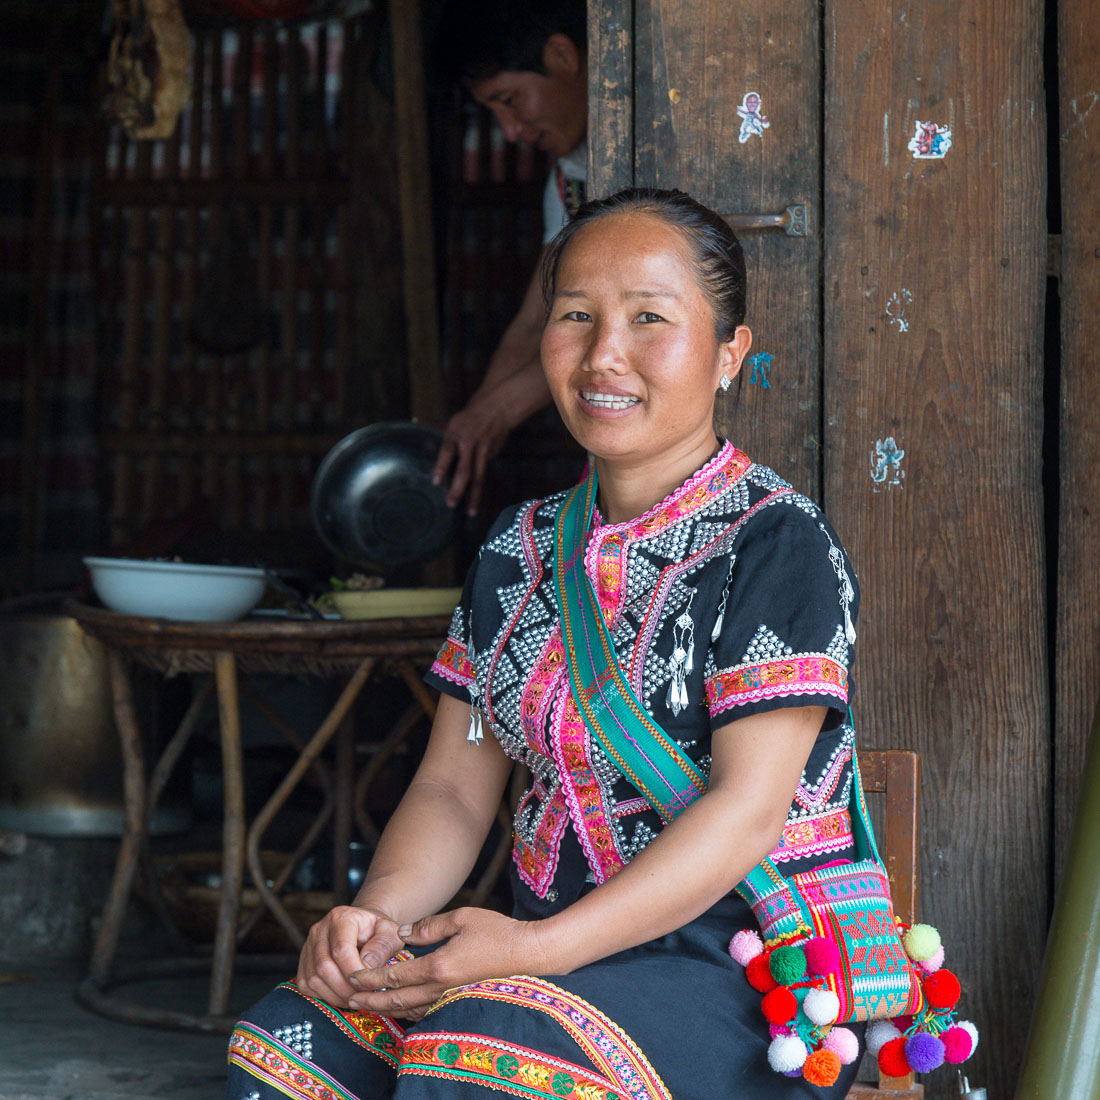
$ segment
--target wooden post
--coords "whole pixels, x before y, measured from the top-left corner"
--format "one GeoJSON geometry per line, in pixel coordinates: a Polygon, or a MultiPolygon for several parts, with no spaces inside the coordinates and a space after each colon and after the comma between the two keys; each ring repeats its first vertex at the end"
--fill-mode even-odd
{"type": "Polygon", "coordinates": [[[588,5],[588,157],[587,194],[593,198],[603,197],[634,183],[634,0],[607,0],[588,5]]]}
{"type": "Polygon", "coordinates": [[[1042,6],[1037,0],[984,3],[935,0],[902,8],[863,0],[829,0],[825,8],[825,504],[855,563],[862,588],[855,706],[865,743],[919,750],[922,762],[922,918],[939,927],[965,993],[963,1011],[983,1028],[983,1040],[968,1073],[994,1096],[1007,1095],[1019,1064],[1026,1013],[1037,979],[1036,945],[1043,940],[1048,892],[1048,734],[1041,482],[1045,142],[1041,60],[1042,6]]]}
{"type": "Polygon", "coordinates": [[[1100,302],[1100,209],[1096,201],[1096,182],[1100,174],[1100,85],[1096,78],[1096,59],[1100,50],[1100,12],[1092,0],[1063,0],[1058,4],[1060,117],[1058,121],[1062,220],[1061,324],[1062,331],[1060,464],[1061,502],[1058,538],[1057,621],[1054,762],[1054,846],[1056,875],[1060,877],[1075,807],[1092,707],[1100,692],[1100,590],[1096,587],[1097,547],[1100,543],[1100,509],[1094,505],[1100,492],[1100,414],[1097,410],[1096,317],[1100,302]]]}
{"type": "Polygon", "coordinates": [[[395,111],[395,134],[402,236],[403,275],[411,414],[416,418],[428,421],[441,421],[445,410],[439,359],[439,345],[425,99],[419,0],[391,0],[389,11],[393,48],[395,111]]]}

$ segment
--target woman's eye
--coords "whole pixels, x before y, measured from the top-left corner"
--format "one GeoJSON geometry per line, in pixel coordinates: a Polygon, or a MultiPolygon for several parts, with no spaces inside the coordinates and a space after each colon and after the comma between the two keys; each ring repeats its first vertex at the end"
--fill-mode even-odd
{"type": "Polygon", "coordinates": [[[645,324],[649,324],[665,320],[661,316],[649,311],[646,311],[639,314],[637,320],[645,324]]]}
{"type": "Polygon", "coordinates": [[[565,320],[578,321],[582,322],[591,320],[590,315],[582,311],[574,310],[564,314],[562,319],[565,320]]]}

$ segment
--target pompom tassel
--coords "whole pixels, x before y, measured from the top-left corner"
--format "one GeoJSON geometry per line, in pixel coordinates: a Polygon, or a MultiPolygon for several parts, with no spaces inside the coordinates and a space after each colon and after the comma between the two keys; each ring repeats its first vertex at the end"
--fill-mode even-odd
{"type": "Polygon", "coordinates": [[[832,1027],[826,1036],[822,1044],[824,1049],[830,1050],[837,1055],[843,1065],[847,1065],[857,1060],[859,1056],[859,1040],[855,1033],[846,1027],[832,1027]]]}
{"type": "Polygon", "coordinates": [[[898,1037],[887,1041],[878,1052],[877,1061],[880,1070],[886,1077],[904,1077],[911,1071],[911,1067],[906,1057],[906,1042],[904,1038],[898,1037]]]}
{"type": "Polygon", "coordinates": [[[957,1026],[963,1029],[970,1036],[972,1045],[971,1054],[977,1048],[979,1040],[979,1033],[977,1027],[971,1022],[967,1020],[963,1020],[958,1022],[957,1026]]]}
{"type": "Polygon", "coordinates": [[[925,978],[922,983],[924,994],[927,1001],[933,1008],[942,1011],[949,1011],[956,1005],[961,994],[960,984],[956,976],[950,971],[946,969],[940,969],[925,978]]]}
{"type": "Polygon", "coordinates": [[[807,992],[802,1005],[803,1010],[809,1020],[816,1025],[820,1026],[835,1023],[840,1010],[840,1003],[836,994],[829,990],[812,988],[807,992]]]}
{"type": "Polygon", "coordinates": [[[835,1052],[827,1049],[819,1049],[809,1054],[802,1068],[802,1075],[810,1084],[821,1087],[831,1087],[839,1077],[842,1062],[835,1052]]]}
{"type": "Polygon", "coordinates": [[[728,946],[729,953],[733,959],[743,966],[747,966],[752,959],[762,954],[764,949],[760,936],[755,930],[747,929],[735,933],[728,946]]]}
{"type": "Polygon", "coordinates": [[[932,958],[940,947],[942,943],[938,930],[931,925],[918,923],[911,926],[902,938],[903,945],[910,958],[917,962],[932,958]]]}
{"type": "Polygon", "coordinates": [[[931,1034],[923,1032],[917,1032],[906,1041],[905,1048],[905,1057],[912,1069],[919,1073],[929,1073],[943,1064],[945,1052],[944,1043],[937,1037],[931,1034]]]}
{"type": "Polygon", "coordinates": [[[777,987],[777,983],[771,973],[767,958],[763,953],[750,960],[745,969],[746,978],[753,989],[761,993],[766,993],[777,987]]]}
{"type": "Polygon", "coordinates": [[[772,1069],[779,1073],[785,1074],[794,1071],[800,1071],[806,1060],[808,1052],[805,1044],[796,1035],[779,1036],[770,1043],[768,1050],[768,1061],[772,1069]]]}
{"type": "Polygon", "coordinates": [[[803,946],[809,972],[815,975],[823,976],[833,973],[840,967],[840,952],[835,942],[823,937],[815,937],[808,940],[803,946]]]}
{"type": "Polygon", "coordinates": [[[867,1049],[876,1058],[883,1046],[888,1042],[901,1037],[901,1032],[889,1019],[872,1022],[865,1033],[865,1041],[867,1049]]]}
{"type": "Polygon", "coordinates": [[[794,994],[787,988],[781,986],[768,992],[762,999],[761,1007],[765,1017],[770,1023],[784,1025],[794,1018],[798,1011],[798,1003],[794,994]]]}
{"type": "Polygon", "coordinates": [[[953,1026],[942,1033],[940,1037],[944,1045],[945,1051],[945,1061],[952,1064],[958,1064],[965,1061],[972,1054],[973,1044],[970,1033],[964,1028],[960,1026],[953,1026]]]}

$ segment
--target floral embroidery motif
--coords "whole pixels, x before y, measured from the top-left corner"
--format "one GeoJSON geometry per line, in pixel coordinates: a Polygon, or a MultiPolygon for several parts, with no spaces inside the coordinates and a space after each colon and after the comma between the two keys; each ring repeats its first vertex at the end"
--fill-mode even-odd
{"type": "Polygon", "coordinates": [[[440,1032],[427,1035],[412,1034],[406,1041],[399,1070],[399,1076],[426,1075],[460,1080],[520,1096],[531,1096],[554,1100],[621,1100],[612,1082],[584,1068],[527,1048],[483,1036],[440,1032]]]}
{"type": "Polygon", "coordinates": [[[772,862],[786,862],[814,857],[843,850],[854,844],[850,815],[847,809],[841,808],[821,814],[788,821],[783,830],[778,846],[770,855],[772,862]]]}
{"type": "Polygon", "coordinates": [[[467,688],[474,682],[475,674],[474,667],[468,658],[465,646],[457,640],[449,636],[432,665],[432,672],[451,682],[467,688]]]}
{"type": "Polygon", "coordinates": [[[615,1023],[586,1001],[544,980],[528,977],[517,977],[506,980],[489,980],[447,992],[429,1012],[434,1011],[455,1000],[471,997],[495,1000],[543,1012],[558,1022],[581,1048],[603,1076],[614,1082],[621,1097],[633,1100],[672,1100],[666,1086],[638,1047],[615,1023]]]}
{"type": "Polygon", "coordinates": [[[808,654],[741,666],[717,672],[706,680],[705,691],[711,714],[716,715],[734,706],[778,696],[816,694],[832,696],[843,706],[847,706],[847,673],[843,666],[822,654],[808,654]]]}

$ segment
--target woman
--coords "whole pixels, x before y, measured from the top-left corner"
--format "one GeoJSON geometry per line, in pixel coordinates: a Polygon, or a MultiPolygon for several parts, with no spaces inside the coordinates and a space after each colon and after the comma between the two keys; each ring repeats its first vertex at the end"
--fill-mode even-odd
{"type": "Polygon", "coordinates": [[[814,504],[713,433],[714,395],[738,373],[752,341],[744,320],[745,276],[740,246],[722,219],[679,192],[628,191],[583,207],[550,247],[544,267],[548,312],[540,355],[565,425],[590,454],[599,488],[583,554],[555,557],[555,522],[565,494],[511,508],[498,519],[469,576],[449,637],[428,679],[444,693],[423,762],[387,828],[354,906],[336,908],[310,931],[296,978],[253,1008],[232,1038],[230,1100],[262,1096],[453,1097],[489,1088],[519,1095],[586,1099],[844,1096],[855,1066],[827,1090],[772,1072],[760,1000],[726,950],[733,933],[756,923],[733,887],[768,853],[787,873],[854,855],[847,813],[853,733],[845,718],[858,595],[839,541],[814,504]],[[554,578],[584,566],[624,676],[647,711],[703,778],[705,790],[669,822],[628,782],[578,710],[554,578]],[[515,816],[513,916],[470,908],[439,912],[467,877],[489,829],[515,760],[533,775],[515,816]]]}

